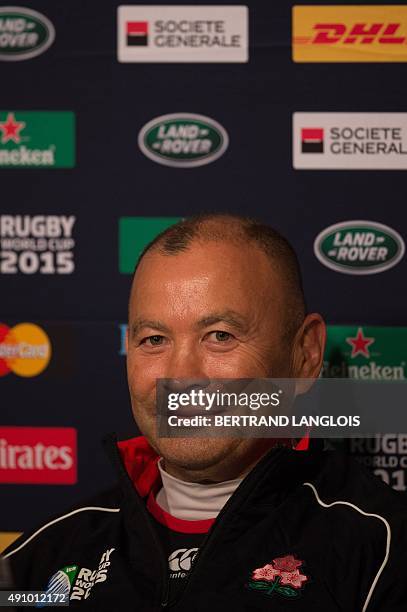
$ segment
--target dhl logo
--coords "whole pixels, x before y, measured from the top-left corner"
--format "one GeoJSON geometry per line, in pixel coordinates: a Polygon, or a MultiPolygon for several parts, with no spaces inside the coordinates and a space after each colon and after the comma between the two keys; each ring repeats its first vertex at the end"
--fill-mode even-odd
{"type": "Polygon", "coordinates": [[[407,6],[294,6],[293,11],[293,60],[298,62],[407,62],[407,6]]]}
{"type": "Polygon", "coordinates": [[[331,24],[326,24],[318,23],[313,28],[316,32],[315,37],[299,37],[294,39],[294,44],[333,44],[341,42],[345,44],[352,44],[356,43],[367,44],[372,44],[376,39],[379,44],[404,44],[407,38],[403,36],[396,37],[394,35],[399,28],[401,24],[389,24],[377,23],[371,25],[360,23],[348,28],[346,24],[337,23],[331,24]]]}

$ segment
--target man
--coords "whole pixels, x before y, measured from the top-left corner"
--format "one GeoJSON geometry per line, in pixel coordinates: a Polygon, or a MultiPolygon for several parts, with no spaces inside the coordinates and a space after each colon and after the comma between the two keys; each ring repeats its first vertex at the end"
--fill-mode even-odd
{"type": "Polygon", "coordinates": [[[130,295],[128,345],[128,380],[134,417],[144,437],[117,443],[112,439],[107,446],[119,479],[118,489],[53,521],[13,545],[5,557],[9,560],[16,587],[69,594],[70,604],[87,610],[116,611],[173,609],[177,611],[266,610],[393,612],[407,610],[406,561],[406,510],[403,498],[346,456],[336,451],[324,451],[314,440],[306,451],[306,441],[235,438],[159,438],[156,429],[156,379],[173,379],[173,389],[182,388],[184,379],[232,378],[317,378],[320,372],[325,341],[325,325],[319,314],[306,314],[298,264],[292,248],[276,231],[253,220],[230,215],[208,215],[183,221],[163,232],[145,249],[137,265],[130,295]]]}

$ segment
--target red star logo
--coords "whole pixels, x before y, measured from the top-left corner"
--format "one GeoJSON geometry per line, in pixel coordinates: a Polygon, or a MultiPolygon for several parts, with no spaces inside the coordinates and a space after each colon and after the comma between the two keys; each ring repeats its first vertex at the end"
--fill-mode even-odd
{"type": "Polygon", "coordinates": [[[353,358],[360,354],[367,358],[371,357],[368,347],[375,342],[375,339],[370,337],[365,337],[363,333],[363,328],[359,327],[356,335],[354,338],[350,337],[346,338],[346,342],[352,346],[351,358],[353,358]]]}
{"type": "Polygon", "coordinates": [[[18,122],[15,118],[14,113],[8,113],[7,117],[5,122],[0,122],[0,129],[2,132],[1,142],[4,144],[11,140],[18,144],[21,140],[20,131],[24,129],[27,123],[23,122],[18,122]]]}

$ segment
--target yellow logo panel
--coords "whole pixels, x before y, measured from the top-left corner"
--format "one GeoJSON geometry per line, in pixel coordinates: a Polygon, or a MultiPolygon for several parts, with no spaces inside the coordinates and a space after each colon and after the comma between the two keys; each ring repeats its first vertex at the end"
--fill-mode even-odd
{"type": "Polygon", "coordinates": [[[368,6],[293,6],[293,62],[407,62],[407,6],[396,5],[368,6]]]}
{"type": "Polygon", "coordinates": [[[0,532],[0,554],[21,535],[21,532],[0,532]]]}

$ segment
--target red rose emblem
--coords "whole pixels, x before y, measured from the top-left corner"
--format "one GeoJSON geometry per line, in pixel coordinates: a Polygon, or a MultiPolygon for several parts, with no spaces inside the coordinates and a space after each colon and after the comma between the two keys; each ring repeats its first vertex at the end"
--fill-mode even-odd
{"type": "Polygon", "coordinates": [[[260,591],[266,595],[270,596],[276,593],[285,598],[295,598],[299,596],[303,586],[308,580],[308,576],[302,574],[298,568],[303,564],[302,560],[296,559],[294,555],[288,555],[274,559],[272,562],[254,570],[250,581],[247,586],[254,590],[260,591]]]}
{"type": "Polygon", "coordinates": [[[287,556],[274,559],[273,562],[275,568],[281,571],[288,572],[293,572],[302,565],[303,561],[297,559],[292,555],[287,555],[287,556]]]}

